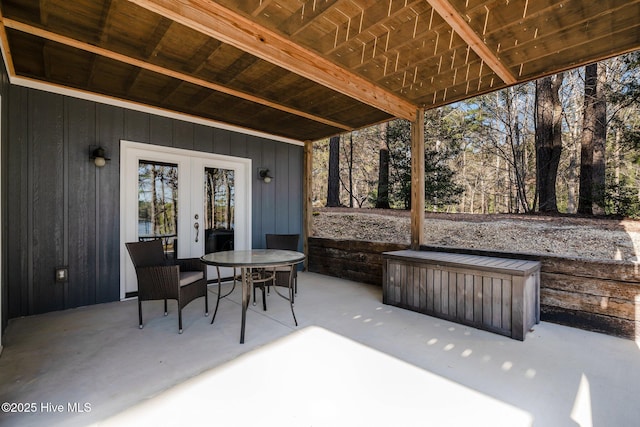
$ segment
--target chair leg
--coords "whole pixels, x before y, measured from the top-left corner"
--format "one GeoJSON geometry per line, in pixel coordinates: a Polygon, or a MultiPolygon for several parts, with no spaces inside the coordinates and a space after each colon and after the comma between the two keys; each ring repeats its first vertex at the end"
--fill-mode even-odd
{"type": "Polygon", "coordinates": [[[211,320],[211,324],[213,324],[217,313],[221,297],[222,287],[220,279],[218,279],[218,291],[216,301],[216,306],[211,320]]]}
{"type": "Polygon", "coordinates": [[[208,306],[208,289],[205,283],[205,317],[208,317],[209,313],[208,306]]]}
{"type": "Polygon", "coordinates": [[[178,308],[179,326],[179,334],[181,334],[183,333],[182,316],[182,309],[178,304],[178,308]]]}
{"type": "Polygon", "coordinates": [[[294,320],[295,325],[298,326],[298,325],[294,310],[294,299],[293,278],[293,271],[294,265],[291,265],[291,270],[289,274],[289,284],[288,289],[290,300],[290,306],[294,320]]]}
{"type": "Polygon", "coordinates": [[[257,305],[256,304],[256,293],[255,286],[253,286],[253,306],[257,305]]]}
{"type": "Polygon", "coordinates": [[[216,306],[211,320],[211,324],[213,324],[218,310],[220,299],[220,288],[219,286],[218,294],[216,300],[216,306]]]}
{"type": "Polygon", "coordinates": [[[167,298],[166,300],[165,298],[164,303],[164,316],[167,316],[168,314],[167,298]]]}
{"type": "Polygon", "coordinates": [[[141,301],[142,300],[138,299],[138,303],[139,319],[139,328],[142,329],[143,327],[142,312],[142,308],[141,301]]]}
{"type": "MultiPolygon", "coordinates": [[[[290,297],[291,301],[292,306],[293,305],[295,301],[295,293],[296,295],[295,288],[295,280],[297,279],[290,277],[289,290],[290,297]],[[293,283],[293,284],[291,283],[292,281],[293,283]]],[[[293,275],[293,272],[290,272],[291,275],[293,275]]]]}
{"type": "Polygon", "coordinates": [[[263,311],[267,311],[266,300],[265,286],[266,287],[268,287],[264,284],[263,283],[262,290],[263,307],[263,311]]]}
{"type": "Polygon", "coordinates": [[[236,268],[233,269],[233,283],[232,287],[230,291],[224,295],[222,295],[222,285],[220,272],[218,266],[216,266],[217,271],[218,275],[218,291],[216,301],[216,306],[211,320],[211,324],[213,324],[218,310],[219,304],[221,299],[228,296],[234,291],[236,284],[236,268]]]}

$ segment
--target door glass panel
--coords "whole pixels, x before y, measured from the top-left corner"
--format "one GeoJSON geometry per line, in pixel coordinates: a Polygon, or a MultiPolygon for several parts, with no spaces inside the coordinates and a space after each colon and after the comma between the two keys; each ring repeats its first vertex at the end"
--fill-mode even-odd
{"type": "Polygon", "coordinates": [[[205,170],[205,198],[204,214],[205,236],[205,253],[208,253],[227,250],[233,250],[234,246],[235,210],[235,184],[234,171],[226,169],[206,167],[205,170]]]}
{"type": "Polygon", "coordinates": [[[140,241],[158,239],[162,240],[165,253],[168,258],[176,258],[177,252],[178,191],[178,164],[172,164],[140,160],[138,170],[138,237],[140,241]]]}

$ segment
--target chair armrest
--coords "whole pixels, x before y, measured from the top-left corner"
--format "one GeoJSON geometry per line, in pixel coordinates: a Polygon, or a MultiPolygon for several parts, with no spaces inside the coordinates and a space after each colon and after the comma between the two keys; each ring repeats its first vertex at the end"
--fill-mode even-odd
{"type": "Polygon", "coordinates": [[[138,295],[144,299],[178,298],[180,278],[179,268],[176,264],[172,266],[158,266],[140,267],[136,268],[136,272],[138,283],[138,295]]]}
{"type": "Polygon", "coordinates": [[[180,269],[180,271],[201,271],[206,272],[206,265],[198,258],[186,258],[184,259],[177,259],[176,262],[180,269]]]}

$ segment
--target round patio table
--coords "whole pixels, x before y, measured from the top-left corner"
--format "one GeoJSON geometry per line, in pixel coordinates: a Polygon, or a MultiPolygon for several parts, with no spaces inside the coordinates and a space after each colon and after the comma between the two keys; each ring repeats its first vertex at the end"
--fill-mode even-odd
{"type": "Polygon", "coordinates": [[[216,267],[218,274],[218,297],[211,324],[214,321],[220,299],[225,297],[232,292],[222,295],[221,284],[220,267],[234,267],[234,287],[236,278],[235,273],[236,268],[241,269],[242,295],[242,314],[240,343],[244,343],[246,312],[250,299],[251,291],[255,283],[272,281],[274,277],[275,267],[286,267],[290,269],[288,290],[289,296],[284,296],[278,291],[276,286],[272,286],[278,295],[289,301],[294,321],[297,327],[297,320],[295,316],[291,294],[292,288],[292,272],[296,265],[304,261],[305,255],[297,251],[274,249],[253,249],[249,250],[237,250],[216,252],[207,254],[201,257],[202,262],[216,267]]]}

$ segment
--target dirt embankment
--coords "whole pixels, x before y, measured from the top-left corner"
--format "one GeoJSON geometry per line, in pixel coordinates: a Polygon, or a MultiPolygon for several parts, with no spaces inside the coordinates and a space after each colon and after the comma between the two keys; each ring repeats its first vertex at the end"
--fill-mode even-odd
{"type": "MultiPolygon", "coordinates": [[[[512,215],[500,214],[492,215],[425,213],[425,244],[448,247],[457,247],[534,254],[554,255],[602,260],[613,260],[638,261],[640,257],[640,221],[627,219],[591,218],[562,215],[553,216],[531,215],[512,215]]],[[[392,210],[334,208],[314,208],[312,235],[316,237],[406,243],[410,243],[410,215],[408,211],[392,210]]]]}

